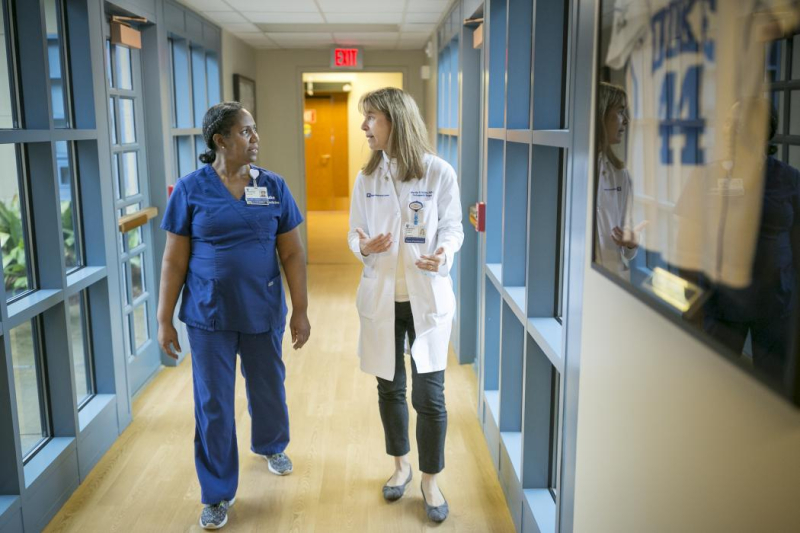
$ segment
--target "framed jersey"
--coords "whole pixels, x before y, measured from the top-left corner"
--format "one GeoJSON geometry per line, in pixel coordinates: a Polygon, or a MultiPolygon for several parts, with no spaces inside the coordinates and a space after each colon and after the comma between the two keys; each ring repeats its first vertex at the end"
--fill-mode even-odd
{"type": "Polygon", "coordinates": [[[800,14],[800,0],[602,0],[597,64],[600,81],[595,92],[595,192],[593,267],[713,347],[737,365],[800,406],[800,363],[798,281],[800,274],[800,14]]]}

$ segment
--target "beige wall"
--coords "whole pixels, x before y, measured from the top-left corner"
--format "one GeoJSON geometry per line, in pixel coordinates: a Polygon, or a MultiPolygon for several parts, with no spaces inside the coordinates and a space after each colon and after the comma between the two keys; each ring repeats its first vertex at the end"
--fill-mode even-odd
{"type": "Polygon", "coordinates": [[[384,87],[392,87],[403,88],[403,73],[371,73],[367,72],[349,73],[333,73],[308,73],[303,75],[303,80],[323,82],[344,82],[352,84],[352,88],[348,95],[348,152],[349,174],[349,190],[352,191],[356,176],[367,160],[371,152],[366,142],[366,138],[360,128],[364,118],[358,110],[358,103],[361,96],[367,92],[384,87]]]}
{"type": "Polygon", "coordinates": [[[800,530],[800,411],[594,271],[586,266],[579,399],[574,531],[595,533],[660,532],[748,533],[753,532],[788,533],[800,530]]]}
{"type": "MultiPolygon", "coordinates": [[[[302,72],[320,72],[329,71],[330,53],[328,49],[316,50],[260,50],[258,56],[257,98],[259,126],[261,141],[259,164],[282,175],[286,180],[301,210],[305,212],[305,187],[302,127],[302,109],[303,105],[302,72]]],[[[420,67],[426,59],[423,51],[381,51],[365,50],[364,72],[403,72],[404,87],[424,109],[425,91],[420,75],[420,67]]]]}
{"type": "Polygon", "coordinates": [[[233,100],[234,96],[233,87],[233,74],[240,74],[256,81],[257,75],[257,50],[251,47],[226,30],[222,30],[222,62],[223,92],[222,97],[224,101],[228,101],[233,100]]]}

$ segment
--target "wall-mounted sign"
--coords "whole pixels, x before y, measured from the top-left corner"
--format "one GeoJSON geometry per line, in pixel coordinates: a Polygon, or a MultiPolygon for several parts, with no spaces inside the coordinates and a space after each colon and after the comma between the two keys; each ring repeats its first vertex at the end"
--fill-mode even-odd
{"type": "Polygon", "coordinates": [[[354,69],[359,70],[363,69],[363,49],[355,47],[342,48],[339,47],[331,49],[331,55],[330,66],[334,69],[354,69]]]}
{"type": "Polygon", "coordinates": [[[317,120],[316,116],[316,109],[306,109],[308,110],[304,110],[304,123],[311,124],[315,124],[317,120]]]}

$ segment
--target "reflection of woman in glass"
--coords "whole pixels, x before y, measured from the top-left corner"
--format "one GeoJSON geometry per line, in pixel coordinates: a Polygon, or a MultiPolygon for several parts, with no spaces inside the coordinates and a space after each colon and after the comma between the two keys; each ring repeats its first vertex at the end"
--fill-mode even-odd
{"type": "Polygon", "coordinates": [[[621,142],[628,124],[627,105],[627,96],[622,88],[605,82],[600,82],[597,100],[596,125],[597,135],[597,173],[595,261],[611,272],[629,280],[629,263],[637,253],[638,245],[637,232],[632,223],[632,211],[633,203],[631,179],[623,161],[614,153],[611,147],[621,142]]]}

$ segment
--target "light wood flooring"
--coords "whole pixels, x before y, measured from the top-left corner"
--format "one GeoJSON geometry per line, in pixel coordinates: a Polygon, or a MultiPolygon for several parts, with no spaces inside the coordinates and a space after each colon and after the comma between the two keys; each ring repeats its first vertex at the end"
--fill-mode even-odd
{"type": "Polygon", "coordinates": [[[349,228],[349,211],[308,211],[306,218],[308,241],[308,264],[341,264],[360,265],[359,261],[353,256],[347,245],[347,235],[349,228]]]}
{"type": "MultiPolygon", "coordinates": [[[[250,426],[242,377],[238,375],[236,405],[240,458],[240,486],[224,532],[414,532],[418,531],[509,532],[514,530],[476,415],[476,379],[471,365],[459,366],[452,353],[445,380],[449,421],[446,450],[447,467],[440,478],[440,485],[451,506],[450,518],[438,527],[427,521],[421,499],[414,432],[415,414],[410,408],[414,481],[403,499],[390,505],[382,499],[381,487],[391,473],[392,461],[385,453],[374,378],[359,371],[356,350],[358,322],[353,300],[361,269],[356,265],[313,265],[309,267],[311,341],[297,353],[284,341],[292,440],[287,450],[294,463],[294,473],[283,478],[269,474],[265,461],[249,451],[250,426]]],[[[197,523],[202,506],[193,461],[194,425],[190,358],[178,367],[164,369],[134,401],[134,420],[46,528],[48,532],[144,532],[201,531],[197,523]]]]}

